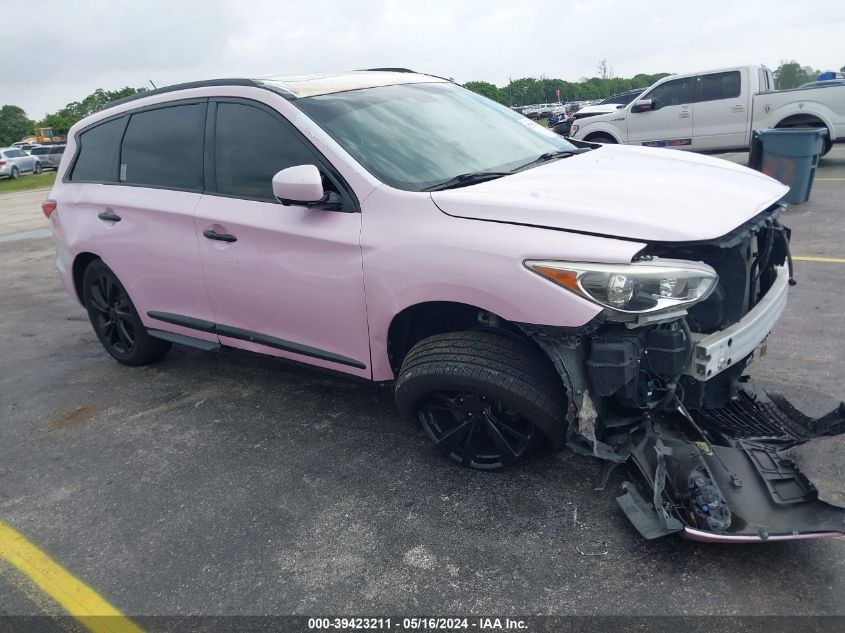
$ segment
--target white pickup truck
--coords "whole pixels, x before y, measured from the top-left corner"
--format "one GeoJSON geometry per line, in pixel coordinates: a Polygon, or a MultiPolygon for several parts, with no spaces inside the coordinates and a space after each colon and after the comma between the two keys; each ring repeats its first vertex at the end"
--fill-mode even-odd
{"type": "Polygon", "coordinates": [[[655,83],[630,104],[613,112],[584,119],[572,125],[570,138],[605,143],[618,143],[704,151],[744,149],[749,147],[752,131],[766,128],[805,127],[827,128],[828,136],[823,152],[828,152],[833,142],[845,140],[845,86],[834,82],[826,85],[775,91],[771,70],[762,67],[751,65],[666,77],[655,83]]]}

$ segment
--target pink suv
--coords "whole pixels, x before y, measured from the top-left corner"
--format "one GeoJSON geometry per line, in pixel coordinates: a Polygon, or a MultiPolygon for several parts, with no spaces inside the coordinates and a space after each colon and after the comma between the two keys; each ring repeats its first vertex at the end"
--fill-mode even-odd
{"type": "Polygon", "coordinates": [[[171,86],[118,101],[73,127],[45,213],[51,220],[61,281],[86,309],[105,350],[123,364],[140,365],[161,359],[174,342],[207,350],[227,346],[278,356],[380,382],[393,382],[398,410],[419,422],[441,452],[466,466],[490,470],[514,462],[542,445],[571,448],[614,465],[630,461],[637,476],[618,500],[627,515],[648,539],[675,532],[706,540],[765,540],[837,534],[845,531],[843,510],[827,504],[783,451],[815,436],[842,431],[841,415],[832,414],[813,425],[784,413],[742,373],[784,309],[788,285],[789,231],[779,223],[784,185],[743,167],[699,155],[568,141],[504,107],[440,78],[394,68],[323,76],[219,80],[171,86]]]}

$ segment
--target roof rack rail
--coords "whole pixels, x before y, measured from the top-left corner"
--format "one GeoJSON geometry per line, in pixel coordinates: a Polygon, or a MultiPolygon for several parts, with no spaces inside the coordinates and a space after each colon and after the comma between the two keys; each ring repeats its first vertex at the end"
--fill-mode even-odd
{"type": "Polygon", "coordinates": [[[386,72],[414,73],[418,72],[407,68],[399,67],[380,67],[378,68],[367,68],[362,70],[366,71],[370,71],[377,72],[375,71],[386,72]]]}
{"type": "Polygon", "coordinates": [[[246,86],[261,87],[255,80],[243,78],[225,78],[221,79],[204,80],[175,84],[141,92],[119,99],[107,103],[103,108],[103,110],[122,104],[146,97],[187,89],[216,86],[246,86]]]}

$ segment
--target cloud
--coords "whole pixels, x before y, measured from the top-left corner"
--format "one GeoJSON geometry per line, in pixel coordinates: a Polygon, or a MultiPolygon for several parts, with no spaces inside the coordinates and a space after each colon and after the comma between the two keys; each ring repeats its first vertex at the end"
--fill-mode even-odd
{"type": "Polygon", "coordinates": [[[787,57],[822,69],[841,67],[845,62],[839,43],[845,28],[845,7],[840,0],[807,0],[798,13],[793,2],[754,0],[724,4],[659,0],[644,3],[627,0],[535,0],[529,3],[512,0],[427,0],[423,3],[395,0],[261,0],[234,2],[230,0],[149,0],[134,3],[97,0],[48,0],[40,2],[35,20],[31,3],[13,2],[4,6],[4,23],[17,27],[3,30],[4,50],[13,52],[15,63],[5,64],[0,74],[0,103],[18,104],[36,119],[99,88],[148,85],[150,78],[158,85],[213,77],[303,73],[382,66],[404,66],[465,81],[478,78],[502,85],[510,78],[542,75],[574,80],[595,74],[597,61],[605,57],[617,75],[630,76],[640,72],[682,72],[748,63],[775,65],[787,57]]]}

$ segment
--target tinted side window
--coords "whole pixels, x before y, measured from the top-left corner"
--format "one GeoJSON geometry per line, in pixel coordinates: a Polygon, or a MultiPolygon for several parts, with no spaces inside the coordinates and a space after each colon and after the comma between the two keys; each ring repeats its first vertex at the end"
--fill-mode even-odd
{"type": "Polygon", "coordinates": [[[726,99],[730,99],[739,97],[741,90],[741,76],[740,71],[730,71],[728,72],[708,74],[700,76],[699,87],[698,102],[726,99]]]}
{"type": "Polygon", "coordinates": [[[217,103],[215,156],[216,162],[216,187],[218,193],[241,197],[275,201],[272,189],[272,177],[280,170],[291,166],[315,163],[314,155],[289,127],[276,117],[261,109],[247,105],[230,103],[217,103]]]}
{"type": "Polygon", "coordinates": [[[205,103],[171,106],[132,114],[124,138],[121,151],[120,181],[125,183],[177,189],[200,190],[203,185],[203,153],[205,118],[205,103]]]}
{"type": "Polygon", "coordinates": [[[40,148],[35,148],[31,151],[31,155],[42,155],[49,154],[51,150],[49,149],[51,148],[42,147],[38,147],[40,148]]]}
{"type": "Polygon", "coordinates": [[[120,141],[125,127],[126,118],[122,117],[96,126],[80,134],[78,155],[70,179],[74,181],[116,182],[118,173],[118,153],[120,141]]]}
{"type": "Polygon", "coordinates": [[[651,99],[658,102],[659,107],[673,106],[691,103],[693,99],[693,78],[689,77],[666,82],[658,86],[643,97],[645,99],[651,99]]]}

